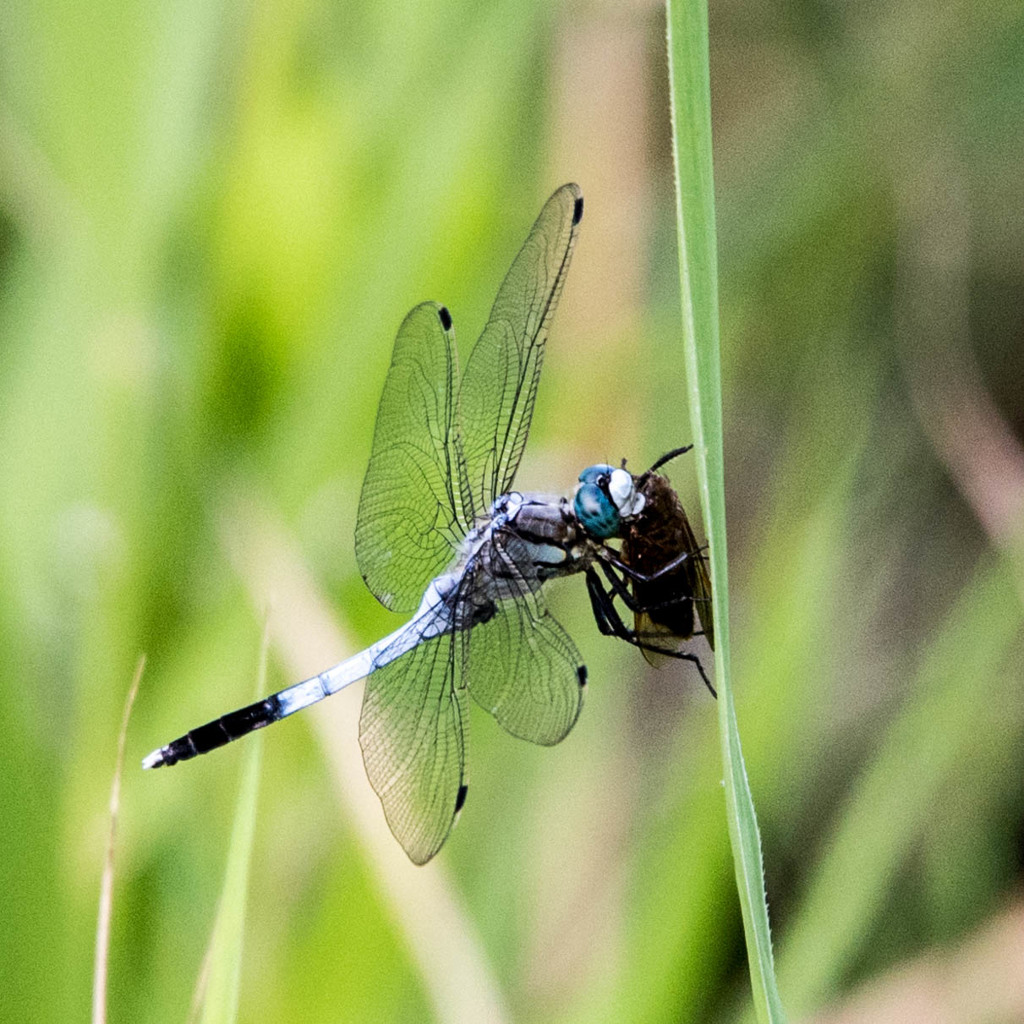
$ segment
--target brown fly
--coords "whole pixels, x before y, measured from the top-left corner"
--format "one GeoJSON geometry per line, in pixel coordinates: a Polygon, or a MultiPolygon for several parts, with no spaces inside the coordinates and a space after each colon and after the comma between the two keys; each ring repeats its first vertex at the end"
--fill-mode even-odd
{"type": "MultiPolygon", "coordinates": [[[[652,664],[664,657],[693,661],[710,691],[715,692],[698,657],[683,647],[696,636],[703,635],[713,651],[714,633],[711,584],[706,560],[679,498],[667,477],[658,471],[671,460],[690,450],[690,445],[667,453],[642,474],[632,475],[632,490],[643,498],[640,509],[616,520],[614,534],[602,523],[602,539],[613,536],[622,541],[618,553],[603,543],[596,548],[596,563],[604,573],[603,579],[593,567],[587,572],[587,583],[597,624],[603,633],[616,636],[638,647],[652,664]],[[614,602],[617,596],[633,614],[633,628],[627,626],[614,602]]],[[[580,477],[584,483],[598,486],[609,500],[599,507],[606,512],[615,502],[615,472],[600,474],[593,471],[611,467],[593,467],[580,477]]]]}

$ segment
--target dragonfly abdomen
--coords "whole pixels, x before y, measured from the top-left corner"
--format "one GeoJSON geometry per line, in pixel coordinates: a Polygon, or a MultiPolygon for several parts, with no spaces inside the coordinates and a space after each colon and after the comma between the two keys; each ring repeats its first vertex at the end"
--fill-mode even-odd
{"type": "Polygon", "coordinates": [[[223,746],[256,730],[281,720],[332,695],[406,653],[424,639],[435,637],[452,629],[450,612],[443,595],[448,577],[441,577],[428,587],[420,612],[407,624],[370,647],[328,670],[194,729],[148,755],[142,762],[144,768],[154,768],[185,761],[223,746]]]}
{"type": "Polygon", "coordinates": [[[153,768],[177,763],[211,751],[245,735],[280,720],[283,716],[277,694],[229,713],[211,722],[196,728],[149,755],[143,762],[143,768],[153,768]]]}

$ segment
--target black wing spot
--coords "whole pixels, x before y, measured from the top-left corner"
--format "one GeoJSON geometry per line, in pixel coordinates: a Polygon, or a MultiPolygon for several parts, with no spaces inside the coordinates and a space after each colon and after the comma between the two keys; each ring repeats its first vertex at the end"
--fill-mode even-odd
{"type": "Polygon", "coordinates": [[[576,199],[574,206],[573,218],[572,223],[575,225],[580,222],[583,214],[583,197],[581,196],[576,199]]]}
{"type": "Polygon", "coordinates": [[[461,810],[465,802],[468,790],[468,786],[464,784],[459,787],[455,808],[455,813],[458,814],[461,810]]]}
{"type": "Polygon", "coordinates": [[[587,683],[587,670],[585,665],[582,665],[577,668],[578,684],[581,689],[586,687],[587,683]]]}
{"type": "Polygon", "coordinates": [[[473,608],[471,620],[473,625],[480,625],[488,622],[493,618],[496,613],[497,609],[496,603],[491,601],[473,608]]]}
{"type": "Polygon", "coordinates": [[[442,326],[445,331],[449,331],[452,326],[452,319],[450,313],[446,307],[440,306],[438,312],[439,318],[441,322],[442,326]]]}

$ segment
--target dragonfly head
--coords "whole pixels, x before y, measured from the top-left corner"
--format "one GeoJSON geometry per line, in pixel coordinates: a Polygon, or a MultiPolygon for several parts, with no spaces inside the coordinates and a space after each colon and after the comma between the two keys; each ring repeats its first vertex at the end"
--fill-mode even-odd
{"type": "Polygon", "coordinates": [[[627,470],[597,463],[581,472],[574,498],[574,511],[583,529],[592,537],[603,540],[617,535],[620,531],[622,520],[639,514],[644,507],[645,499],[636,489],[633,477],[627,470]]]}

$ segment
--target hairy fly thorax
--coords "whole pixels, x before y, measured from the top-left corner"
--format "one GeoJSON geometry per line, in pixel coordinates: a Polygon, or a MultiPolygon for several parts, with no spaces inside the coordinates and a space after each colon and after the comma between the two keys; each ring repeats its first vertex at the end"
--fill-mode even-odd
{"type": "MultiPolygon", "coordinates": [[[[688,528],[687,517],[677,494],[667,478],[657,473],[646,473],[634,477],[636,488],[647,499],[644,508],[626,527],[622,543],[622,552],[625,559],[632,567],[646,574],[654,572],[667,562],[687,549],[692,532],[688,528]]],[[[684,571],[681,565],[678,572],[684,571]]]]}

